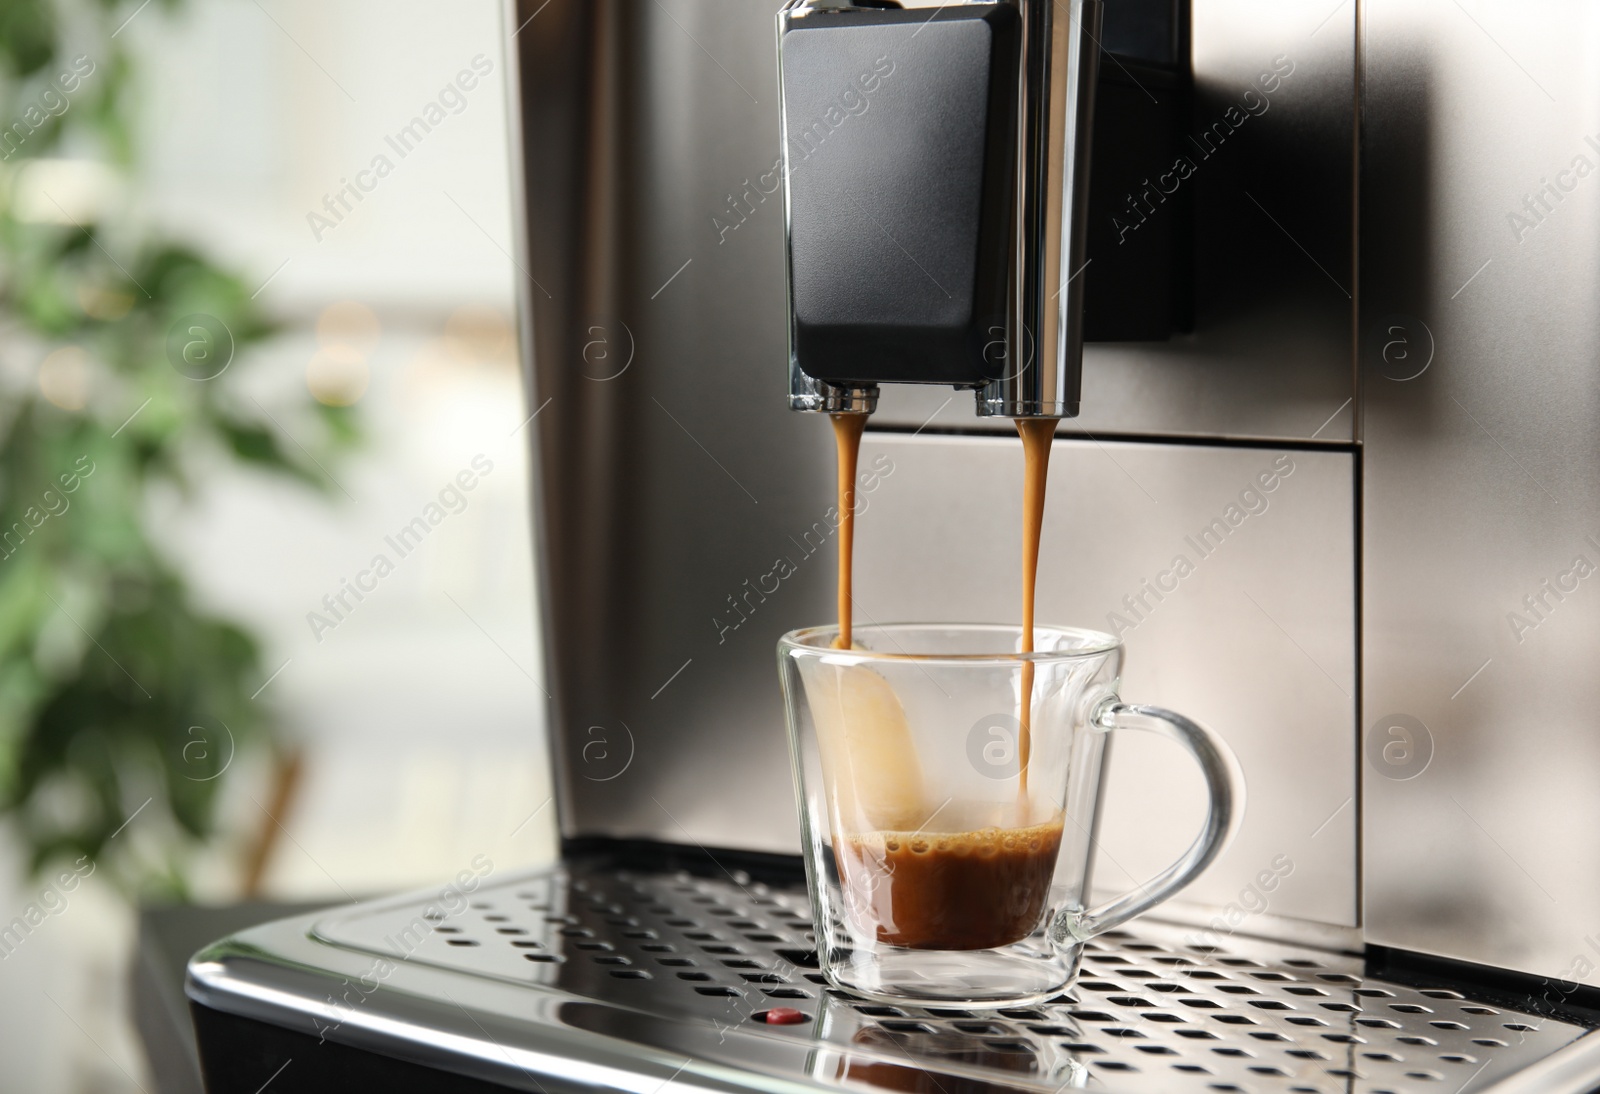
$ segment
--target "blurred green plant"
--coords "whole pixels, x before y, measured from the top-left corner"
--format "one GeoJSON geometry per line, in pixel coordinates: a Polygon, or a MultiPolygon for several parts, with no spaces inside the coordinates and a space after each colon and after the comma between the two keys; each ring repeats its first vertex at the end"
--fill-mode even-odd
{"type": "Polygon", "coordinates": [[[349,411],[312,402],[285,411],[297,425],[295,440],[236,386],[246,348],[274,333],[241,278],[130,212],[131,202],[102,201],[93,213],[76,217],[62,179],[110,177],[113,192],[131,191],[137,141],[135,58],[120,30],[143,10],[138,0],[4,0],[0,7],[0,424],[0,811],[21,835],[35,871],[60,858],[90,855],[132,894],[182,896],[185,860],[214,833],[219,787],[237,749],[274,741],[270,711],[252,696],[266,679],[258,642],[244,626],[204,611],[154,533],[151,496],[169,487],[190,498],[198,471],[230,458],[326,492],[328,458],[357,439],[349,411]],[[138,810],[137,839],[119,832],[138,810]]]}

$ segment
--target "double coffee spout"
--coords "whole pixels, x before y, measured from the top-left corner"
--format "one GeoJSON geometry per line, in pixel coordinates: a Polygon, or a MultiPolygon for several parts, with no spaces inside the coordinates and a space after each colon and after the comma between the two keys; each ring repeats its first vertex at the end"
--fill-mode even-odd
{"type": "Polygon", "coordinates": [[[1090,141],[1102,0],[1002,0],[905,9],[893,0],[790,0],[779,16],[790,317],[790,407],[800,411],[871,414],[882,383],[937,384],[976,391],[979,416],[1058,419],[1077,415],[1081,378],[1084,245],[1090,141]]]}

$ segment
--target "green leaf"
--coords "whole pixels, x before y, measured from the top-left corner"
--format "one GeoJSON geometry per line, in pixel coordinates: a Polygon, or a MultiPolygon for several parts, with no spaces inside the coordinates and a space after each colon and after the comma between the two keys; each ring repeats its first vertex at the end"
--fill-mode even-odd
{"type": "Polygon", "coordinates": [[[45,0],[6,0],[0,11],[0,54],[5,57],[12,72],[19,76],[28,76],[42,69],[55,56],[57,27],[52,6],[45,0]]]}

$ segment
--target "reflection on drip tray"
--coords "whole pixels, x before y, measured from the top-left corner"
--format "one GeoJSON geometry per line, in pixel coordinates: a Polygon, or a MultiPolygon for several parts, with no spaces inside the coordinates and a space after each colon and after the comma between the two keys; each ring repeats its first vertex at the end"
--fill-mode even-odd
{"type": "Polygon", "coordinates": [[[1088,1071],[1072,1059],[1069,1053],[1033,1035],[1021,1036],[997,1027],[991,1035],[944,1031],[920,1021],[888,1019],[874,1027],[858,1029],[850,1039],[852,1044],[875,1052],[870,1056],[863,1053],[840,1052],[835,1067],[817,1069],[826,1078],[852,1081],[907,1094],[978,1094],[995,1086],[993,1080],[980,1080],[961,1075],[931,1075],[926,1061],[937,1060],[967,1069],[1013,1073],[1018,1080],[1048,1077],[1054,1089],[1081,1085],[1088,1071]]]}

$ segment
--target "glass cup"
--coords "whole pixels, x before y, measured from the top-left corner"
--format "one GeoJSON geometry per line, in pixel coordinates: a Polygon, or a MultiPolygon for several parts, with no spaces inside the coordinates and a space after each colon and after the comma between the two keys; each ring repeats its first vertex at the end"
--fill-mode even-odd
{"type": "Polygon", "coordinates": [[[835,649],[836,626],[792,631],[779,642],[779,658],[820,963],[830,983],[879,1001],[983,1008],[1041,1001],[1061,991],[1076,973],[1084,942],[1169,898],[1196,878],[1229,843],[1243,809],[1243,782],[1230,749],[1208,729],[1169,710],[1123,703],[1117,695],[1123,649],[1115,637],[1093,631],[1039,626],[1033,653],[1019,653],[1021,628],[1002,625],[906,624],[854,628],[852,650],[835,649]],[[1101,781],[1109,733],[1120,728],[1154,731],[1183,745],[1197,761],[1209,787],[1209,809],[1202,831],[1183,856],[1140,888],[1092,909],[1087,905],[1101,781]]]}

